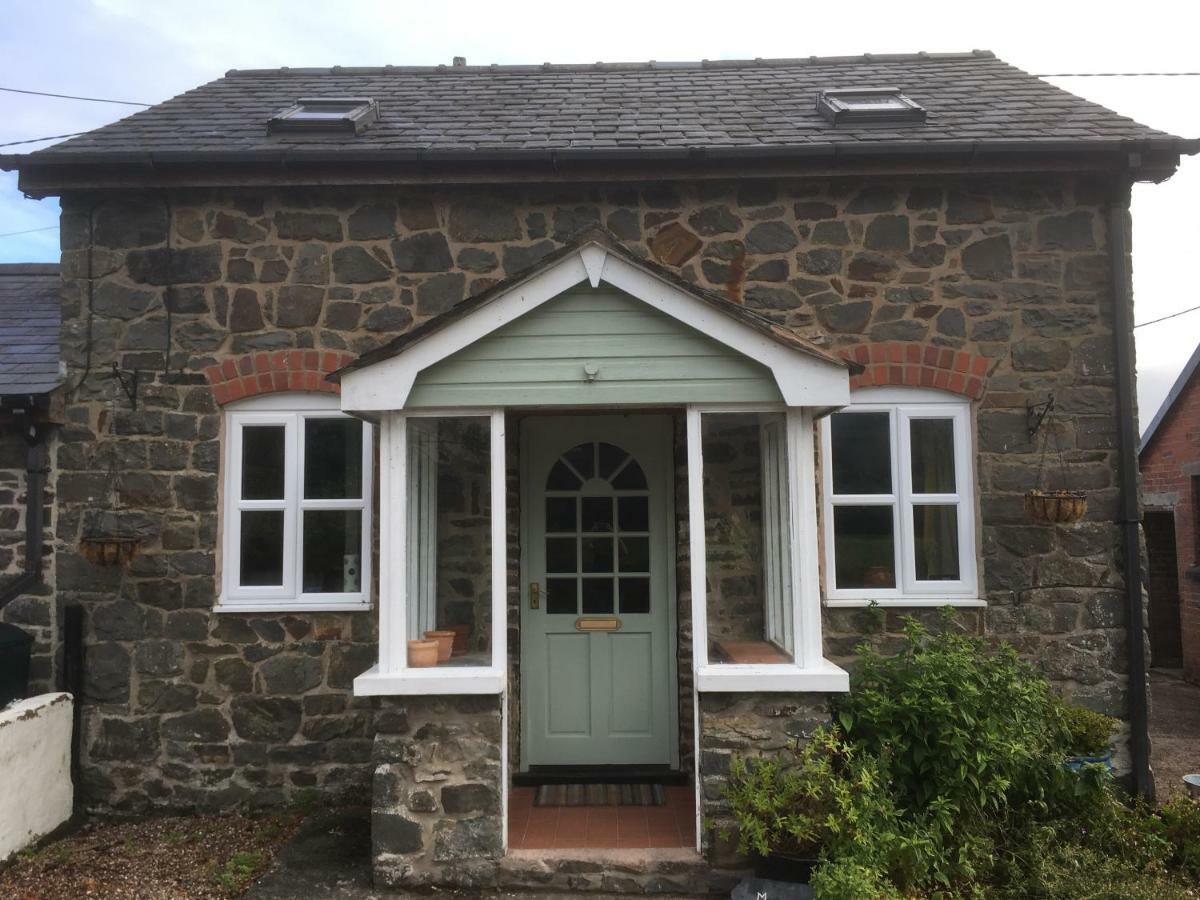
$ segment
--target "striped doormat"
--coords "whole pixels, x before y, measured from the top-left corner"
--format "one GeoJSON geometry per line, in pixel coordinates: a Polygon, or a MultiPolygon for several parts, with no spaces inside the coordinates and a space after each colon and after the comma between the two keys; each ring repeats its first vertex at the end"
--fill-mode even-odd
{"type": "Polygon", "coordinates": [[[663,785],[653,784],[612,783],[608,784],[566,784],[542,785],[537,788],[534,800],[534,807],[634,806],[664,806],[666,801],[663,785]]]}

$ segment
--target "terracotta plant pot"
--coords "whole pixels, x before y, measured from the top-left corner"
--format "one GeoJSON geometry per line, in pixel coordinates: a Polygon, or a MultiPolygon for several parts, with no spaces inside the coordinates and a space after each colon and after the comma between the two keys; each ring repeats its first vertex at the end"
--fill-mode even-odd
{"type": "Polygon", "coordinates": [[[456,634],[451,630],[429,630],[425,632],[425,638],[431,640],[435,640],[438,646],[437,659],[438,663],[448,661],[451,657],[453,642],[456,634]]]}
{"type": "Polygon", "coordinates": [[[408,655],[408,668],[414,668],[435,667],[438,661],[438,642],[434,640],[409,640],[407,645],[408,655]]]}
{"type": "Polygon", "coordinates": [[[469,624],[459,624],[448,627],[454,634],[452,653],[453,656],[461,656],[467,654],[471,627],[469,624]]]}
{"type": "Polygon", "coordinates": [[[1025,509],[1027,517],[1034,522],[1058,524],[1068,524],[1077,522],[1086,514],[1087,504],[1086,494],[1064,490],[1050,491],[1032,490],[1025,495],[1025,509]]]}

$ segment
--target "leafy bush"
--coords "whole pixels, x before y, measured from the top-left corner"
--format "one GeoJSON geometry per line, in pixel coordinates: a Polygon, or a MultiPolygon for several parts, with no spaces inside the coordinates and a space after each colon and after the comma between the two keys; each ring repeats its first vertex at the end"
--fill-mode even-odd
{"type": "Polygon", "coordinates": [[[1111,750],[1111,736],[1119,724],[1115,719],[1097,712],[1065,702],[1056,697],[1052,700],[1051,713],[1058,720],[1069,755],[1080,756],[1102,756],[1111,750]]]}
{"type": "Polygon", "coordinates": [[[1194,878],[1200,880],[1200,804],[1184,796],[1177,796],[1162,807],[1159,814],[1164,836],[1172,846],[1170,864],[1186,871],[1194,878]]]}

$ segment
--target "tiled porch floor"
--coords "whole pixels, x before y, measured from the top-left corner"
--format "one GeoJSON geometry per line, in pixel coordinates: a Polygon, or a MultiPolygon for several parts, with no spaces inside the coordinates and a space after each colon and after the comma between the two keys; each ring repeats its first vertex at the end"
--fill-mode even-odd
{"type": "Polygon", "coordinates": [[[619,849],[693,847],[695,843],[695,817],[694,792],[690,786],[667,786],[665,790],[666,802],[665,806],[533,807],[535,787],[513,787],[509,797],[509,846],[513,849],[619,849]]]}

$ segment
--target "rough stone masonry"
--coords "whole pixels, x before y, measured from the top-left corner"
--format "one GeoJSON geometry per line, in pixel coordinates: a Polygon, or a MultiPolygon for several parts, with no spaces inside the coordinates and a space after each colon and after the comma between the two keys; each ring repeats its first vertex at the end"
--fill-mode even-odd
{"type": "MultiPolygon", "coordinates": [[[[63,197],[64,354],[74,386],[54,448],[55,548],[58,603],[85,607],[87,651],[82,794],[90,808],[126,811],[282,803],[308,792],[366,798],[374,773],[380,856],[405,883],[439,881],[452,869],[485,879],[499,846],[499,702],[354,699],[350,682],[375,659],[375,613],[215,614],[222,416],[205,368],[254,354],[303,349],[357,355],[537,261],[588,226],[603,225],[634,251],[841,352],[883,345],[963,352],[984,362],[975,417],[984,609],[963,610],[964,626],[1012,642],[1079,702],[1119,715],[1125,710],[1124,631],[1116,525],[1116,426],[1110,302],[1102,182],[1063,175],[965,179],[896,177],[457,188],[253,189],[63,197]],[[1089,491],[1088,519],[1075,527],[1035,526],[1024,520],[1021,497],[1037,478],[1037,450],[1025,433],[1025,404],[1051,392],[1062,413],[1056,425],[1076,486],[1089,491]],[[143,541],[127,569],[94,567],[79,554],[79,539],[104,516],[143,541]],[[105,372],[114,364],[144,373],[136,411],[105,372]]],[[[715,805],[729,753],[761,750],[760,733],[789,735],[823,708],[821,697],[704,698],[699,746],[706,799],[715,805]]],[[[827,656],[844,663],[864,638],[890,647],[904,610],[878,617],[842,608],[825,613],[827,656]]]]}

